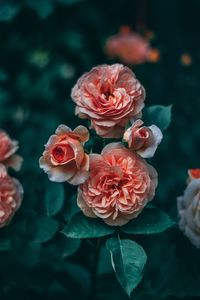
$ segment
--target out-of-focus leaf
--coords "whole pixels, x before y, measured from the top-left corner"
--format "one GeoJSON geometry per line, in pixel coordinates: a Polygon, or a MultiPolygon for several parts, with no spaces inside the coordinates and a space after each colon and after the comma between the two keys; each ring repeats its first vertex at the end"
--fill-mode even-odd
{"type": "Polygon", "coordinates": [[[36,0],[38,1],[30,0],[26,0],[27,5],[28,5],[32,8],[37,12],[41,19],[48,17],[53,11],[54,8],[53,1],[49,0],[36,0]]]}
{"type": "Polygon", "coordinates": [[[62,207],[64,202],[65,197],[63,185],[59,183],[49,182],[48,181],[48,185],[46,188],[46,192],[44,196],[44,203],[47,216],[52,216],[58,213],[62,207]]]}
{"type": "Polygon", "coordinates": [[[172,105],[167,106],[157,105],[152,105],[154,106],[147,107],[144,111],[143,120],[145,121],[145,125],[150,125],[154,124],[158,126],[162,131],[166,130],[170,124],[171,120],[171,115],[172,105]]]}
{"type": "Polygon", "coordinates": [[[66,210],[64,213],[65,220],[69,221],[76,213],[80,211],[80,209],[77,204],[76,197],[77,199],[77,194],[76,194],[72,196],[67,199],[65,204],[66,210]]]}
{"type": "Polygon", "coordinates": [[[0,21],[9,22],[7,21],[12,21],[12,20],[18,13],[20,9],[21,4],[17,4],[11,1],[5,1],[5,0],[0,2],[0,21]]]}
{"type": "Polygon", "coordinates": [[[28,226],[30,237],[31,240],[36,243],[43,243],[48,241],[53,238],[57,231],[58,231],[59,225],[57,221],[52,218],[44,216],[36,215],[29,220],[28,225],[28,226]]]}
{"type": "Polygon", "coordinates": [[[58,240],[60,241],[56,243],[56,246],[62,254],[62,258],[68,257],[69,256],[76,252],[80,246],[80,241],[79,239],[67,238],[67,237],[63,235],[63,238],[58,240]]]}
{"type": "Polygon", "coordinates": [[[12,244],[10,239],[8,238],[10,237],[5,238],[7,237],[0,237],[0,252],[2,251],[11,250],[12,248],[12,244]]]}

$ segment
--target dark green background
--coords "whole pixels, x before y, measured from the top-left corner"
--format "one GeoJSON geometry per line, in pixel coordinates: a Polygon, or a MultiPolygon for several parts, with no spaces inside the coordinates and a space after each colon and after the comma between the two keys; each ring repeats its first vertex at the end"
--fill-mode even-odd
{"type": "MultiPolygon", "coordinates": [[[[0,126],[20,142],[20,154],[25,158],[22,170],[17,176],[24,186],[25,195],[22,207],[9,227],[0,231],[0,299],[28,300],[35,299],[87,299],[91,288],[90,267],[93,253],[93,249],[87,241],[82,242],[80,249],[71,258],[63,258],[63,249],[74,244],[70,240],[64,241],[59,233],[47,242],[35,243],[34,238],[43,223],[37,223],[38,217],[45,216],[43,204],[46,190],[52,185],[38,167],[38,160],[43,150],[43,145],[59,124],[63,123],[73,128],[84,122],[74,116],[74,105],[70,98],[70,92],[78,77],[94,66],[104,63],[110,63],[103,51],[104,43],[109,36],[116,33],[121,25],[128,24],[134,29],[140,29],[142,24],[156,34],[152,44],[161,51],[161,60],[155,64],[145,64],[135,67],[134,71],[146,89],[147,93],[146,105],[159,104],[166,105],[173,104],[172,122],[164,137],[164,140],[152,162],[159,174],[159,185],[155,203],[171,215],[172,219],[177,220],[176,197],[184,191],[187,174],[187,168],[200,167],[200,118],[200,29],[199,20],[200,2],[196,0],[159,0],[155,1],[107,0],[60,0],[54,1],[46,0],[0,1],[0,126]],[[192,57],[192,66],[183,66],[180,61],[180,56],[184,53],[189,53],[192,57]]],[[[176,227],[158,235],[146,237],[136,237],[146,250],[148,258],[144,279],[132,299],[145,300],[177,299],[179,297],[186,299],[200,299],[200,250],[195,249],[176,227]]],[[[97,299],[128,299],[110,271],[107,254],[102,254],[97,292],[97,299]]],[[[63,211],[55,216],[60,228],[65,224],[65,217],[70,209],[71,197],[77,190],[66,184],[66,198],[63,211]]]]}

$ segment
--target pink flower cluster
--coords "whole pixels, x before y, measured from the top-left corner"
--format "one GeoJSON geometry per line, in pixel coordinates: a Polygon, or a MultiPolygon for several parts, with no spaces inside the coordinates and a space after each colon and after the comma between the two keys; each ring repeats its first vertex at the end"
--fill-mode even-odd
{"type": "Polygon", "coordinates": [[[16,154],[18,147],[18,142],[11,139],[6,132],[0,130],[0,227],[3,227],[9,223],[17,210],[20,207],[23,196],[23,189],[21,185],[18,180],[9,176],[7,168],[11,167],[16,170],[19,170],[21,166],[22,160],[20,156],[16,154]]]}
{"type": "Polygon", "coordinates": [[[137,216],[148,202],[153,199],[157,185],[157,171],[142,158],[148,158],[153,156],[159,143],[162,139],[162,133],[156,125],[145,127],[140,119],[145,99],[145,91],[143,87],[129,68],[119,64],[97,66],[80,78],[72,90],[72,98],[76,105],[76,113],[79,117],[89,119],[91,123],[91,128],[95,130],[96,134],[104,138],[124,138],[124,144],[120,142],[108,143],[100,154],[88,153],[84,150],[84,143],[89,140],[89,133],[86,127],[79,126],[73,130],[64,125],[60,125],[47,143],[40,161],[40,166],[48,175],[50,180],[60,182],[68,182],[74,185],[78,185],[78,192],[77,203],[85,215],[92,218],[100,217],[106,223],[110,225],[122,225],[137,216]],[[126,131],[125,128],[131,122],[133,123],[126,131]]]}

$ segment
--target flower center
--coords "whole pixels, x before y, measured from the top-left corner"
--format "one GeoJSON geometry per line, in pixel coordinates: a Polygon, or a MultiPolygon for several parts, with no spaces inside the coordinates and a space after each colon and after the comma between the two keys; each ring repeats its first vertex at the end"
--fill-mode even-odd
{"type": "Polygon", "coordinates": [[[143,137],[144,139],[148,138],[149,134],[147,130],[144,128],[143,128],[139,130],[139,133],[142,139],[143,137]]]}
{"type": "Polygon", "coordinates": [[[70,160],[74,157],[74,153],[72,149],[69,145],[58,145],[54,147],[52,151],[52,155],[54,160],[58,163],[62,163],[66,162],[70,160]]]}

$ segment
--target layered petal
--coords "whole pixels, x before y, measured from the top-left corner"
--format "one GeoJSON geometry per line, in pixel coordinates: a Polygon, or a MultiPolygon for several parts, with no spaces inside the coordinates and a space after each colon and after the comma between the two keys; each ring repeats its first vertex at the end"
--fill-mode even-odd
{"type": "Polygon", "coordinates": [[[89,174],[89,160],[88,156],[84,151],[83,144],[89,137],[89,133],[87,129],[83,126],[79,126],[73,131],[68,127],[64,125],[60,125],[57,129],[55,134],[50,137],[46,145],[42,156],[39,161],[40,167],[48,174],[50,181],[63,182],[68,182],[74,185],[78,185],[83,183],[87,178],[89,174]]]}
{"type": "Polygon", "coordinates": [[[19,181],[9,176],[8,175],[5,170],[2,174],[2,168],[0,165],[0,227],[4,227],[5,226],[9,223],[16,212],[19,208],[21,204],[23,196],[23,188],[19,181]]]}
{"type": "Polygon", "coordinates": [[[137,152],[141,157],[145,158],[149,158],[153,157],[158,146],[162,140],[163,136],[163,135],[160,129],[155,125],[153,125],[149,127],[142,126],[144,121],[138,120],[133,123],[131,127],[126,130],[124,134],[123,139],[127,142],[130,149],[137,152]]]}
{"type": "Polygon", "coordinates": [[[141,158],[136,154],[124,147],[122,143],[111,143],[104,148],[101,154],[90,154],[90,177],[80,186],[77,200],[78,205],[86,216],[103,218],[104,222],[110,225],[116,225],[120,226],[126,223],[130,220],[138,216],[148,201],[152,199],[155,194],[155,190],[157,185],[157,173],[154,168],[149,165],[141,158]]]}
{"type": "Polygon", "coordinates": [[[145,91],[143,87],[136,78],[134,73],[129,68],[119,64],[112,65],[104,65],[93,68],[90,72],[85,73],[78,81],[72,90],[72,98],[77,106],[75,112],[79,117],[91,120],[92,129],[93,127],[98,135],[107,138],[118,138],[122,136],[125,127],[130,119],[137,116],[144,107],[145,91]]]}
{"type": "Polygon", "coordinates": [[[22,157],[16,154],[15,154],[19,147],[17,141],[11,139],[6,132],[0,130],[0,163],[2,163],[7,167],[11,167],[17,171],[21,168],[22,161],[23,161],[22,157]]]}

